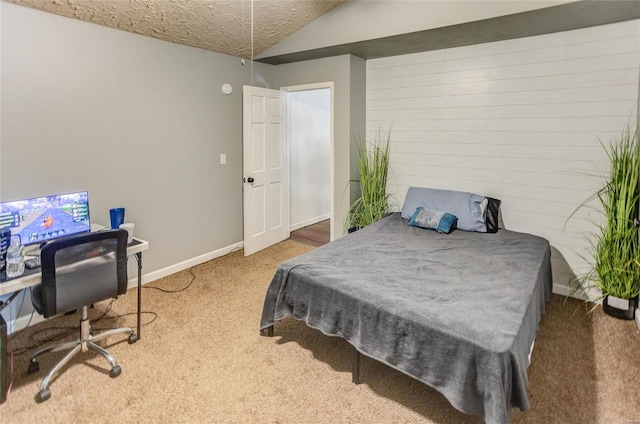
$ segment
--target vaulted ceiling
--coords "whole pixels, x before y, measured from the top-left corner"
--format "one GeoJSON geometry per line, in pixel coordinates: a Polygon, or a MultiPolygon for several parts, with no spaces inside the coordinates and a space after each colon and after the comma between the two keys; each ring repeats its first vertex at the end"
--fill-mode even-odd
{"type": "MultiPolygon", "coordinates": [[[[0,0],[22,5],[52,13],[177,43],[244,58],[254,58],[346,0],[0,0]]],[[[573,1],[549,7],[541,0],[539,9],[441,27],[322,47],[258,58],[263,63],[278,64],[346,54],[351,54],[367,59],[523,37],[568,30],[640,18],[640,0],[593,0],[573,1]]]]}
{"type": "Polygon", "coordinates": [[[340,0],[133,0],[6,0],[13,3],[73,18],[164,40],[240,57],[249,58],[254,57],[344,1],[340,0]]]}

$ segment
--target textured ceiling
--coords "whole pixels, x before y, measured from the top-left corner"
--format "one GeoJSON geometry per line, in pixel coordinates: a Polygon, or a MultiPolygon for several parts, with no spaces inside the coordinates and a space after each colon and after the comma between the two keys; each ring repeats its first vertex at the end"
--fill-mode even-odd
{"type": "Polygon", "coordinates": [[[5,0],[16,4],[22,5],[52,13],[177,43],[240,57],[250,58],[259,54],[344,1],[338,0],[96,0],[5,0]],[[252,42],[252,11],[253,13],[253,47],[252,42]]]}

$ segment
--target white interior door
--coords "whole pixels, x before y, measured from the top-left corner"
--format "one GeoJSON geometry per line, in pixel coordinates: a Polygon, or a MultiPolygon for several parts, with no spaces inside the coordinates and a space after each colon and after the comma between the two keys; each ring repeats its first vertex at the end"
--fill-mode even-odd
{"type": "Polygon", "coordinates": [[[248,86],[243,86],[243,181],[244,217],[244,254],[247,256],[288,238],[289,234],[288,190],[286,160],[285,101],[283,91],[248,86]]]}

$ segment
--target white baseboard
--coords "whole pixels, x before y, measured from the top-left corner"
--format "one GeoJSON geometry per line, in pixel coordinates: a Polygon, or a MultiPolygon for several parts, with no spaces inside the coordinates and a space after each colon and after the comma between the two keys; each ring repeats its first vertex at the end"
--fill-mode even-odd
{"type": "Polygon", "coordinates": [[[33,318],[30,323],[29,320],[31,318],[30,314],[29,316],[22,317],[17,320],[16,321],[16,327],[20,330],[26,328],[27,324],[30,326],[35,325],[39,323],[44,322],[46,319],[41,315],[34,311],[33,318]]]}
{"type": "Polygon", "coordinates": [[[576,290],[569,286],[565,285],[558,285],[554,284],[552,292],[559,295],[571,297],[576,299],[585,301],[588,299],[584,291],[580,289],[576,290]]]}
{"type": "Polygon", "coordinates": [[[5,319],[7,326],[7,334],[10,335],[16,331],[19,331],[29,326],[45,321],[45,318],[36,312],[33,308],[31,302],[31,290],[25,289],[3,310],[3,318],[5,319]],[[26,314],[16,319],[15,316],[20,311],[26,314]],[[33,317],[31,312],[31,311],[33,311],[33,317]]]}
{"type": "MultiPolygon", "coordinates": [[[[143,285],[161,278],[181,271],[222,256],[243,248],[243,243],[242,241],[195,257],[161,269],[142,275],[142,283],[143,285]]],[[[133,288],[137,287],[137,276],[129,279],[128,288],[133,288]]]]}
{"type": "Polygon", "coordinates": [[[294,231],[314,224],[321,222],[325,220],[330,219],[330,214],[326,214],[321,216],[309,219],[295,224],[291,224],[290,227],[290,231],[294,231]]]}
{"type": "MultiPolygon", "coordinates": [[[[208,261],[225,255],[243,247],[243,242],[240,242],[209,252],[167,267],[142,275],[142,283],[143,285],[161,278],[195,266],[208,261]]],[[[19,317],[12,322],[7,321],[7,330],[8,334],[12,334],[17,328],[18,331],[46,320],[35,311],[32,318],[30,313],[19,317]]],[[[23,312],[27,308],[31,309],[30,291],[24,290],[23,292],[26,297],[22,298],[19,297],[8,307],[15,308],[11,313],[16,313],[20,308],[19,302],[25,302],[22,306],[23,312]]],[[[129,289],[137,287],[137,273],[134,277],[129,279],[128,284],[129,289]]],[[[144,265],[144,253],[143,255],[143,267],[144,265]]]]}

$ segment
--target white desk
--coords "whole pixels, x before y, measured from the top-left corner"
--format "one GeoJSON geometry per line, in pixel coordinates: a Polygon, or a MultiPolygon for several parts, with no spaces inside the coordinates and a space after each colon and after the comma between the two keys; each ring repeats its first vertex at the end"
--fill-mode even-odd
{"type": "MultiPolygon", "coordinates": [[[[0,296],[3,295],[13,293],[17,294],[21,290],[38,285],[41,283],[41,271],[39,267],[34,269],[25,269],[25,273],[20,277],[8,280],[0,283],[0,296]]],[[[136,340],[140,339],[141,319],[141,297],[142,275],[142,252],[149,249],[149,242],[138,239],[134,237],[133,242],[127,246],[127,256],[134,255],[137,262],[138,303],[137,304],[137,325],[136,340]]],[[[7,305],[13,300],[14,296],[12,296],[4,303],[0,302],[0,310],[7,305]]]]}

